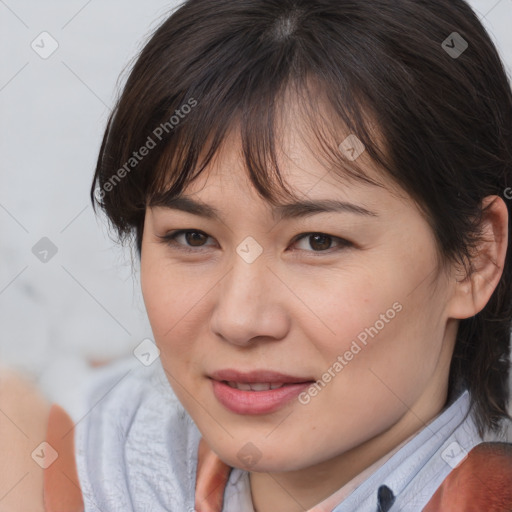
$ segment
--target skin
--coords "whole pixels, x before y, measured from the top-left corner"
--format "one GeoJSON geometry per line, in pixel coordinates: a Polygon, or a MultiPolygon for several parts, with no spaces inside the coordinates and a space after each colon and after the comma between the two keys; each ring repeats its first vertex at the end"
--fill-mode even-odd
{"type": "MultiPolygon", "coordinates": [[[[270,204],[257,194],[247,177],[240,154],[240,142],[234,131],[204,173],[186,188],[185,194],[221,210],[222,222],[163,207],[147,207],[141,253],[141,284],[148,315],[170,384],[213,450],[230,466],[244,467],[236,453],[250,441],[262,454],[249,473],[255,511],[304,511],[320,502],[436,417],[446,403],[449,367],[459,320],[472,316],[484,307],[500,279],[507,243],[507,212],[505,202],[493,195],[484,202],[492,205],[484,221],[488,241],[482,244],[474,262],[476,273],[465,280],[463,270],[453,265],[436,273],[436,247],[433,233],[414,202],[373,166],[365,152],[359,158],[369,175],[379,178],[385,188],[344,180],[329,172],[291,129],[284,137],[281,171],[286,182],[298,195],[312,199],[343,199],[373,211],[377,216],[364,216],[346,212],[322,213],[303,218],[275,222],[270,204]],[[403,307],[306,406],[294,399],[276,412],[254,416],[234,414],[216,400],[208,374],[215,370],[233,368],[241,370],[266,369],[317,380],[346,352],[359,333],[374,325],[397,302],[403,307]],[[263,253],[250,265],[236,253],[236,248],[249,235],[263,248],[263,253]],[[207,235],[198,240],[180,235],[173,246],[159,238],[177,229],[197,230],[207,235]],[[332,235],[332,241],[317,243],[312,237],[293,242],[297,235],[310,232],[332,235]],[[338,238],[348,240],[352,245],[339,245],[338,238]],[[180,246],[196,251],[187,254],[180,246]]],[[[285,126],[296,127],[298,122],[289,122],[285,126]]]]}

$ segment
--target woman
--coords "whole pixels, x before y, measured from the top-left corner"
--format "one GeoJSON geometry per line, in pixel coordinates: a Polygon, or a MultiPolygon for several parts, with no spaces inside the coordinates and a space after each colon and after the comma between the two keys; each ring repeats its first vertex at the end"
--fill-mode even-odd
{"type": "MultiPolygon", "coordinates": [[[[245,512],[435,510],[512,510],[512,454],[504,433],[507,419],[512,263],[508,247],[510,202],[504,194],[512,182],[512,92],[496,49],[474,13],[463,0],[250,0],[188,0],[160,26],[139,55],[109,121],[101,148],[91,194],[122,239],[132,240],[140,257],[142,291],[157,347],[147,344],[136,354],[142,365],[123,362],[109,369],[90,391],[91,412],[75,428],[76,451],[78,475],[86,510],[245,512]]],[[[47,504],[66,494],[65,485],[46,485],[47,504]]]]}

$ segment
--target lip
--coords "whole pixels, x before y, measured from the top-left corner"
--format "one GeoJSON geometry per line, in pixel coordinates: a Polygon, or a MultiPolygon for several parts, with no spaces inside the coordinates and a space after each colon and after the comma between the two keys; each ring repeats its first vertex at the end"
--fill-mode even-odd
{"type": "Polygon", "coordinates": [[[314,381],[314,379],[310,377],[305,377],[293,376],[263,369],[243,372],[233,369],[225,369],[223,370],[215,371],[208,376],[213,379],[219,381],[231,381],[243,383],[253,383],[257,382],[262,383],[301,383],[314,381]]]}
{"type": "Polygon", "coordinates": [[[310,386],[315,380],[307,378],[292,376],[267,370],[258,370],[243,372],[231,369],[227,369],[211,373],[210,377],[214,395],[221,404],[229,410],[238,414],[249,415],[268,414],[278,410],[310,386]],[[236,389],[228,385],[226,381],[230,381],[242,383],[282,383],[287,385],[280,388],[263,391],[248,391],[236,389]]]}

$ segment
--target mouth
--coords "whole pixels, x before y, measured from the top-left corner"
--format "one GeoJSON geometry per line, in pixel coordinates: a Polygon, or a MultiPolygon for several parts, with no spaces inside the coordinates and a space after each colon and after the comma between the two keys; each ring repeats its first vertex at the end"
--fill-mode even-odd
{"type": "Polygon", "coordinates": [[[209,377],[212,383],[213,392],[218,401],[226,408],[232,412],[244,415],[267,414],[278,410],[310,386],[315,380],[311,378],[294,376],[266,370],[260,370],[245,372],[241,372],[237,370],[228,369],[212,373],[209,377]]]}
{"type": "MultiPolygon", "coordinates": [[[[311,377],[304,377],[287,374],[270,370],[262,369],[246,371],[242,371],[233,369],[223,369],[211,373],[209,377],[215,380],[232,384],[241,385],[245,384],[254,385],[267,385],[272,386],[276,385],[280,386],[288,384],[311,382],[315,380],[311,377]]],[[[260,389],[253,389],[256,391],[260,389]]]]}
{"type": "Polygon", "coordinates": [[[221,381],[225,384],[233,388],[243,391],[251,391],[258,392],[271,390],[278,389],[291,384],[281,383],[251,383],[228,381],[221,381]]]}

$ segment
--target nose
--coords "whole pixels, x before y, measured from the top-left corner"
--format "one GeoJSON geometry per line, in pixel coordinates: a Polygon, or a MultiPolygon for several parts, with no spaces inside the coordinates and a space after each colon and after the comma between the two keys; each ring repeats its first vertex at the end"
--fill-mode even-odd
{"type": "Polygon", "coordinates": [[[286,294],[287,290],[262,258],[250,264],[239,258],[234,263],[232,269],[215,287],[216,291],[215,306],[211,317],[210,326],[213,333],[226,341],[235,345],[245,346],[257,340],[264,341],[284,339],[289,329],[290,320],[285,307],[286,294]]]}

